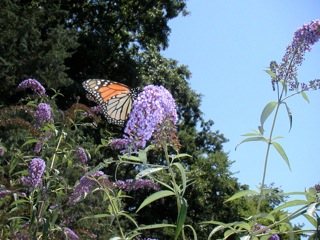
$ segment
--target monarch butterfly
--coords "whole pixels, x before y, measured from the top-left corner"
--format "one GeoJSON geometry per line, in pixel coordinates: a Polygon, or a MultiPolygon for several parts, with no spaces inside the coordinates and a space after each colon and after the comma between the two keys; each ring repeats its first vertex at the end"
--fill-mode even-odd
{"type": "Polygon", "coordinates": [[[109,123],[118,125],[123,126],[129,115],[132,109],[132,104],[137,96],[139,89],[133,89],[123,84],[116,82],[108,80],[102,79],[90,79],[83,82],[83,86],[88,93],[87,96],[88,99],[93,101],[100,105],[103,109],[103,113],[107,119],[109,123]]]}

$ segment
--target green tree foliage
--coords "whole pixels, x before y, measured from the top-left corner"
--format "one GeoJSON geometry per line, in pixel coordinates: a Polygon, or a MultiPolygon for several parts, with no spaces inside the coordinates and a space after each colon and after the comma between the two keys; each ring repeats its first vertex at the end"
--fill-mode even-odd
{"type": "Polygon", "coordinates": [[[67,16],[67,12],[61,9],[58,4],[53,4],[40,1],[25,1],[5,0],[0,2],[0,28],[2,33],[0,37],[0,68],[1,96],[0,103],[12,101],[12,97],[14,94],[14,89],[20,81],[26,78],[33,77],[39,79],[47,88],[58,88],[62,86],[67,86],[71,84],[71,80],[66,73],[67,67],[65,64],[65,59],[71,56],[72,51],[78,45],[76,41],[77,37],[74,30],[66,28],[65,23],[67,16]]]}

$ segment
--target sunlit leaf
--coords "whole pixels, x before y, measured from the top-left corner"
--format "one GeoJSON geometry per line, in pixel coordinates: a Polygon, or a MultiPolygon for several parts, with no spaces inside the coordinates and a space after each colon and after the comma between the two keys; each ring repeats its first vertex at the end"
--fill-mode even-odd
{"type": "Polygon", "coordinates": [[[177,240],[179,236],[185,222],[186,217],[187,213],[187,204],[186,200],[182,197],[180,202],[181,204],[181,206],[178,215],[177,223],[177,227],[175,231],[175,238],[173,239],[177,240]]]}
{"type": "Polygon", "coordinates": [[[288,166],[290,171],[291,171],[291,169],[290,165],[289,160],[284,150],[280,144],[276,142],[272,142],[272,144],[281,156],[288,166]]]}
{"type": "Polygon", "coordinates": [[[311,216],[307,214],[303,214],[303,215],[316,229],[317,225],[317,220],[313,217],[311,217],[311,216]]]}
{"type": "Polygon", "coordinates": [[[149,168],[144,170],[140,172],[136,175],[135,179],[139,179],[149,175],[156,172],[163,170],[166,167],[158,167],[156,168],[149,168]]]}
{"type": "Polygon", "coordinates": [[[277,77],[274,71],[268,69],[263,71],[267,72],[265,73],[269,73],[267,74],[271,76],[272,79],[273,77],[273,79],[277,77]]]}
{"type": "Polygon", "coordinates": [[[252,195],[256,195],[260,194],[256,191],[252,190],[242,190],[244,191],[240,191],[236,193],[231,197],[224,202],[226,202],[234,200],[245,196],[252,195]]]}
{"type": "Polygon", "coordinates": [[[320,203],[316,202],[311,204],[310,204],[307,210],[307,214],[312,217],[315,217],[315,213],[318,209],[317,208],[319,204],[320,203]]]}
{"type": "Polygon", "coordinates": [[[273,101],[269,103],[268,103],[263,110],[261,115],[260,118],[260,122],[262,128],[264,125],[264,123],[273,111],[276,106],[277,106],[277,102],[273,101]]]}
{"type": "Polygon", "coordinates": [[[137,162],[143,162],[143,160],[142,160],[138,157],[130,155],[131,156],[125,155],[124,155],[120,157],[121,160],[125,160],[137,162]]]}
{"type": "Polygon", "coordinates": [[[308,188],[306,192],[307,192],[306,197],[307,201],[310,203],[316,202],[317,200],[317,192],[315,188],[311,187],[309,188],[308,188]]]}
{"type": "Polygon", "coordinates": [[[304,205],[308,205],[308,201],[304,200],[294,200],[286,202],[285,203],[280,205],[281,206],[276,207],[273,211],[270,212],[272,213],[276,212],[285,208],[299,206],[304,205]]]}
{"type": "Polygon", "coordinates": [[[174,228],[177,226],[173,224],[151,224],[153,225],[142,226],[144,227],[139,227],[138,230],[147,230],[152,229],[163,228],[167,228],[169,227],[174,228]]]}
{"type": "Polygon", "coordinates": [[[192,156],[188,154],[182,153],[180,154],[178,154],[173,157],[173,160],[180,158],[186,157],[191,158],[192,158],[192,156]]]}
{"type": "Polygon", "coordinates": [[[159,199],[170,196],[174,195],[174,192],[167,190],[163,190],[158,192],[157,192],[153,194],[148,197],[142,202],[140,206],[136,212],[140,211],[142,208],[151,203],[159,199]]]}
{"type": "Polygon", "coordinates": [[[186,189],[187,184],[187,180],[186,176],[185,169],[182,165],[181,163],[173,163],[173,165],[177,167],[179,169],[181,176],[183,189],[182,190],[182,194],[183,196],[186,189]]]}
{"type": "Polygon", "coordinates": [[[301,93],[301,94],[305,100],[309,103],[310,103],[309,99],[307,95],[303,90],[301,93]]]}
{"type": "Polygon", "coordinates": [[[261,135],[265,134],[264,133],[264,129],[263,126],[258,126],[258,129],[261,135]]]}
{"type": "Polygon", "coordinates": [[[259,137],[253,137],[247,138],[243,140],[238,144],[237,145],[235,149],[237,149],[237,147],[243,143],[253,141],[258,141],[267,142],[267,139],[261,136],[259,137]]]}

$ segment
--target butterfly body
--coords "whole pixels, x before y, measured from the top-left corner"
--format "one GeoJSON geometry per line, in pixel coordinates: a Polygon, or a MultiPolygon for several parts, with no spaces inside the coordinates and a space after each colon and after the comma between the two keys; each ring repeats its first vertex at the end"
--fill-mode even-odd
{"type": "Polygon", "coordinates": [[[129,115],[132,109],[132,104],[138,93],[138,89],[133,89],[123,84],[116,82],[108,80],[102,79],[90,79],[83,82],[83,85],[88,94],[88,99],[93,101],[100,105],[103,109],[103,113],[107,119],[109,123],[118,125],[123,126],[129,115]]]}

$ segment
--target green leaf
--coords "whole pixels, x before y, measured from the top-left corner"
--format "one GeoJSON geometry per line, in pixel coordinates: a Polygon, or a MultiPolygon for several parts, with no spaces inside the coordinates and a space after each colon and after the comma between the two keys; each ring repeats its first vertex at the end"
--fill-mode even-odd
{"type": "Polygon", "coordinates": [[[288,166],[290,171],[291,171],[291,169],[290,165],[289,160],[284,150],[280,144],[276,142],[272,142],[272,144],[284,160],[288,166]]]}
{"type": "Polygon", "coordinates": [[[307,192],[306,197],[306,198],[309,203],[313,203],[317,201],[317,192],[315,188],[311,187],[309,188],[308,188],[306,192],[307,192]]]}
{"type": "Polygon", "coordinates": [[[290,125],[289,132],[291,130],[292,126],[292,113],[286,102],[283,103],[285,104],[288,116],[290,125]]]}
{"type": "Polygon", "coordinates": [[[136,162],[143,162],[143,160],[142,160],[138,157],[134,156],[130,155],[132,156],[124,155],[119,158],[122,160],[126,160],[136,162]]]}
{"type": "Polygon", "coordinates": [[[141,162],[143,162],[145,165],[147,162],[147,152],[144,150],[139,150],[138,156],[141,162]]]}
{"type": "Polygon", "coordinates": [[[273,210],[270,212],[273,213],[279,211],[285,208],[298,206],[303,205],[308,205],[308,201],[304,200],[294,200],[286,202],[285,203],[280,205],[280,206],[277,207],[273,210]]]}
{"type": "Polygon", "coordinates": [[[240,136],[248,136],[246,137],[253,136],[261,136],[261,133],[259,131],[253,130],[253,132],[245,133],[247,134],[243,134],[240,136]]]}
{"type": "Polygon", "coordinates": [[[173,224],[151,224],[153,225],[142,226],[144,227],[139,227],[138,230],[146,230],[153,229],[162,228],[166,228],[170,227],[174,228],[177,226],[173,224]]]}
{"type": "Polygon", "coordinates": [[[174,195],[174,192],[167,190],[164,190],[157,192],[153,194],[148,197],[142,202],[140,206],[136,212],[140,211],[141,209],[152,202],[153,202],[159,199],[170,196],[174,195]]]}
{"type": "Polygon", "coordinates": [[[260,135],[263,135],[264,134],[264,130],[263,126],[258,126],[258,129],[260,133],[260,135]]]}
{"type": "Polygon", "coordinates": [[[303,215],[316,229],[317,225],[317,220],[313,217],[312,217],[307,214],[303,214],[303,215]]]}
{"type": "Polygon", "coordinates": [[[136,180],[144,177],[153,173],[163,170],[166,167],[159,167],[155,168],[149,168],[142,171],[137,174],[135,178],[136,180]]]}
{"type": "Polygon", "coordinates": [[[190,225],[185,225],[185,229],[186,227],[190,228],[193,233],[193,240],[197,240],[197,234],[195,229],[190,225]]]}
{"type": "Polygon", "coordinates": [[[138,224],[130,215],[123,212],[119,212],[119,216],[123,216],[130,220],[138,229],[138,224]]]}
{"type": "Polygon", "coordinates": [[[269,103],[268,103],[263,110],[261,115],[260,118],[261,127],[263,128],[264,123],[266,120],[270,115],[273,111],[276,106],[277,106],[277,102],[273,101],[269,103]]]}
{"type": "Polygon", "coordinates": [[[309,103],[310,103],[309,99],[307,95],[303,90],[301,93],[301,94],[305,100],[309,103]]]}
{"type": "Polygon", "coordinates": [[[267,142],[267,139],[261,136],[259,137],[250,137],[243,140],[238,144],[237,145],[235,148],[236,151],[237,147],[243,143],[253,141],[258,141],[267,142]]]}
{"type": "Polygon", "coordinates": [[[182,184],[183,187],[182,192],[182,197],[184,194],[186,189],[187,183],[186,175],[185,170],[181,163],[173,163],[173,165],[177,167],[179,170],[181,174],[182,184]]]}
{"type": "Polygon", "coordinates": [[[192,158],[192,156],[188,154],[184,153],[179,154],[175,155],[172,159],[174,160],[178,158],[189,157],[187,158],[192,158]]]}
{"type": "Polygon", "coordinates": [[[81,218],[80,220],[91,219],[104,218],[109,217],[113,217],[113,215],[107,214],[96,214],[98,215],[94,215],[81,218]]]}
{"type": "Polygon", "coordinates": [[[177,240],[183,227],[186,218],[187,212],[187,204],[186,200],[182,197],[180,202],[181,204],[181,205],[178,216],[177,222],[177,226],[175,232],[175,236],[174,240],[177,240]]]}
{"type": "Polygon", "coordinates": [[[224,202],[226,202],[234,200],[248,195],[256,195],[260,194],[256,191],[252,190],[243,190],[245,191],[240,191],[236,193],[231,197],[224,202]]]}
{"type": "Polygon", "coordinates": [[[263,70],[270,75],[272,79],[273,77],[273,79],[276,78],[276,74],[271,70],[263,70]]]}

